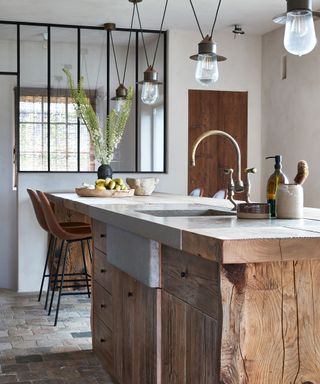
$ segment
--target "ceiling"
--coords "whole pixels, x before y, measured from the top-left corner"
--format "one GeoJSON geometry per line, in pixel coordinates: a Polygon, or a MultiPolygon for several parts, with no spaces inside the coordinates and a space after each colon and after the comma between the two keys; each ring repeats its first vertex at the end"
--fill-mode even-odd
{"type": "MultiPolygon", "coordinates": [[[[132,5],[128,0],[0,0],[1,20],[20,21],[99,26],[106,22],[115,22],[118,27],[129,27],[132,5]]],[[[216,28],[218,30],[229,28],[235,23],[241,24],[247,33],[258,34],[264,34],[278,27],[272,21],[272,17],[285,11],[286,5],[286,0],[223,0],[216,28]]],[[[189,2],[189,0],[169,0],[165,29],[173,29],[196,30],[196,25],[189,2]]],[[[144,0],[139,6],[144,28],[157,29],[160,23],[161,14],[166,0],[144,0]]],[[[197,12],[205,33],[209,32],[214,16],[215,10],[218,0],[193,0],[197,12]]],[[[320,9],[320,0],[314,0],[313,9],[320,9]]]]}

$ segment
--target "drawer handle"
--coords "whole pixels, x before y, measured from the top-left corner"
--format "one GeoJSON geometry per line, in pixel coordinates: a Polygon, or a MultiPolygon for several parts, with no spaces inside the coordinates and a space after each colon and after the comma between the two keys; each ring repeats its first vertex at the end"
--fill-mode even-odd
{"type": "Polygon", "coordinates": [[[100,305],[101,309],[107,308],[106,307],[106,305],[104,304],[102,304],[100,305]]]}
{"type": "Polygon", "coordinates": [[[182,277],[180,278],[187,278],[188,276],[188,272],[181,272],[180,276],[182,277]]]}
{"type": "Polygon", "coordinates": [[[102,343],[106,342],[106,340],[102,338],[100,340],[101,344],[102,343]]]}
{"type": "Polygon", "coordinates": [[[105,238],[106,236],[106,234],[100,234],[101,239],[102,238],[105,238]]]}
{"type": "Polygon", "coordinates": [[[133,292],[128,292],[128,297],[133,297],[133,292]]]}
{"type": "Polygon", "coordinates": [[[106,273],[106,270],[105,269],[101,269],[100,272],[102,273],[106,273]]]}

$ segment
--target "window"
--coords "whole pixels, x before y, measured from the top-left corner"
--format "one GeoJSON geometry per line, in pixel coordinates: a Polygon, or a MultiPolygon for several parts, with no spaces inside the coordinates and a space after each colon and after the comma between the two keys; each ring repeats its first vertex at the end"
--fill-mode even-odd
{"type": "MultiPolygon", "coordinates": [[[[69,95],[67,90],[51,90],[50,101],[50,129],[48,133],[48,98],[46,89],[26,88],[20,88],[19,122],[20,166],[20,171],[42,171],[63,172],[94,171],[95,167],[93,150],[88,132],[84,124],[80,124],[78,134],[78,121],[76,112],[73,105],[72,99],[69,95]]],[[[94,99],[90,99],[94,107],[94,99]]]]}

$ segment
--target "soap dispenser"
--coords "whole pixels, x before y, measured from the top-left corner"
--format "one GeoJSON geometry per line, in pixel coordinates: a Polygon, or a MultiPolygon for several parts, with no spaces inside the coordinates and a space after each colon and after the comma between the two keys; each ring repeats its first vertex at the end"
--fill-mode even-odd
{"type": "Polygon", "coordinates": [[[270,209],[271,217],[276,217],[276,195],[277,189],[279,184],[287,184],[288,180],[286,176],[282,171],[282,156],[280,155],[276,155],[274,156],[266,157],[266,159],[270,159],[271,158],[275,159],[275,163],[274,167],[275,171],[273,173],[269,178],[267,184],[267,201],[270,205],[270,209]]]}

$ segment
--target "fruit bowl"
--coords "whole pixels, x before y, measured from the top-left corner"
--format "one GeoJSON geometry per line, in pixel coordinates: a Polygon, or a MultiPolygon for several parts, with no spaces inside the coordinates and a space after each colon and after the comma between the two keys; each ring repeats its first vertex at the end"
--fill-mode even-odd
{"type": "Polygon", "coordinates": [[[159,178],[151,177],[147,178],[126,178],[126,181],[130,188],[135,190],[134,194],[137,195],[142,196],[146,196],[151,195],[154,190],[156,186],[159,182],[159,178]]]}
{"type": "Polygon", "coordinates": [[[134,189],[120,190],[122,191],[103,189],[105,190],[99,189],[80,188],[76,188],[75,191],[79,197],[107,197],[112,198],[129,197],[134,195],[134,189]]]}

